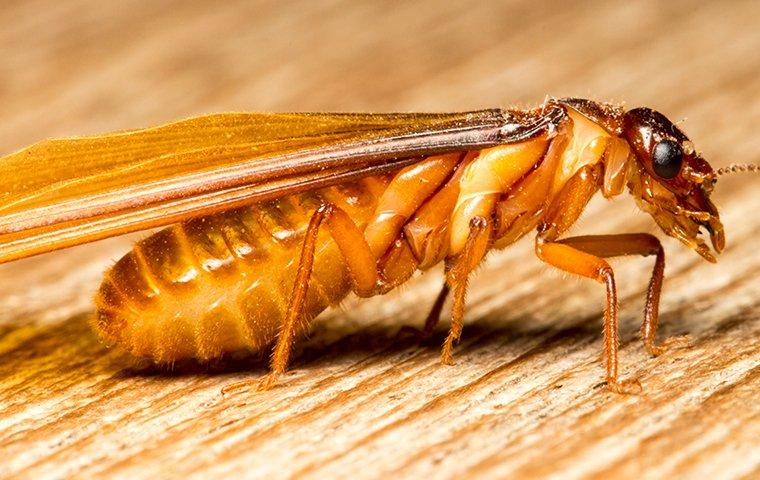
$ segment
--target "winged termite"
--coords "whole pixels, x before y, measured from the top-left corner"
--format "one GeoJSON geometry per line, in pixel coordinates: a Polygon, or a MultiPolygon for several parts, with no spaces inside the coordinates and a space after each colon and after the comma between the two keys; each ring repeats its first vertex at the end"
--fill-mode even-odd
{"type": "Polygon", "coordinates": [[[309,320],[353,291],[363,297],[387,293],[416,273],[445,261],[445,284],[420,335],[430,336],[450,289],[453,294],[451,328],[443,347],[442,362],[451,363],[452,348],[461,334],[467,278],[489,250],[506,247],[535,228],[537,257],[558,268],[605,284],[604,341],[607,386],[618,393],[640,390],[638,380],[618,380],[618,312],[614,274],[605,258],[626,255],[656,256],[642,327],[645,348],[655,356],[681,339],[655,344],[659,302],[665,255],[658,239],[646,233],[564,237],[597,190],[610,199],[627,189],[667,234],[676,237],[711,262],[716,258],[699,236],[702,226],[709,232],[715,253],[724,249],[724,235],[717,211],[709,199],[717,175],[697,153],[681,130],[656,111],[640,108],[626,111],[622,107],[579,99],[560,99],[526,111],[496,109],[454,114],[222,114],[200,117],[160,127],[92,137],[46,141],[1,159],[4,176],[0,183],[0,261],[7,261],[122,233],[173,224],[143,240],[108,271],[97,294],[93,327],[109,343],[161,363],[187,358],[209,360],[237,350],[260,350],[273,343],[272,371],[260,384],[266,389],[287,366],[293,340],[308,329],[309,320]]]}

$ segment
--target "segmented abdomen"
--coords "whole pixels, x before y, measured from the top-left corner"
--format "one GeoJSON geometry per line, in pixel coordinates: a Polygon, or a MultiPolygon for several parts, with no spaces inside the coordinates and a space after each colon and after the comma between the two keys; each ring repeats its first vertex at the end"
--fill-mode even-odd
{"type": "MultiPolygon", "coordinates": [[[[117,345],[136,356],[151,358],[159,362],[171,362],[185,358],[210,359],[239,350],[259,350],[274,340],[290,299],[304,234],[311,215],[322,202],[331,202],[343,208],[362,229],[373,214],[379,194],[385,189],[388,177],[373,177],[356,182],[291,196],[181,223],[160,231],[139,242],[107,272],[96,297],[95,329],[106,342],[117,345]]],[[[351,291],[344,260],[325,229],[321,230],[305,310],[308,319],[340,301],[351,291]]]]}

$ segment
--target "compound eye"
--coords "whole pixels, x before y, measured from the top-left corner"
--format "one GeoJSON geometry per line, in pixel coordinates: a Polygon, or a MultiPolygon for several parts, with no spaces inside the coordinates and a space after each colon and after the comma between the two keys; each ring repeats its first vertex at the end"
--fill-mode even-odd
{"type": "Polygon", "coordinates": [[[656,174],[661,177],[667,179],[673,178],[680,172],[683,161],[684,152],[680,144],[671,140],[665,140],[658,142],[652,153],[653,169],[656,174]]]}

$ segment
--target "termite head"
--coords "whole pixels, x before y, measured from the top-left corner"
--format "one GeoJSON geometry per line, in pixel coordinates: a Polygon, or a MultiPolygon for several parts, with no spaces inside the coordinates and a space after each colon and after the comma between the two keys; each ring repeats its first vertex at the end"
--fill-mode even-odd
{"type": "Polygon", "coordinates": [[[659,112],[646,108],[635,108],[624,113],[621,136],[627,141],[636,160],[629,165],[628,186],[641,208],[651,214],[660,227],[669,235],[681,241],[709,261],[715,262],[715,257],[700,236],[700,228],[704,228],[709,234],[714,251],[719,254],[725,246],[724,232],[717,209],[710,199],[716,175],[710,165],[697,153],[688,137],[675,125],[659,112]]]}

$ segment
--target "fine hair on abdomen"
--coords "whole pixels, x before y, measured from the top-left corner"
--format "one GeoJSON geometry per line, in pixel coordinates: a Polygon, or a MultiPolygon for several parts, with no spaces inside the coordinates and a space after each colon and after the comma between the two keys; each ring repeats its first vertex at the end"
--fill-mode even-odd
{"type": "MultiPolygon", "coordinates": [[[[180,223],[164,229],[140,241],[107,272],[96,296],[97,309],[93,318],[94,328],[108,344],[115,345],[138,357],[149,358],[163,364],[193,357],[202,361],[220,357],[225,353],[243,350],[258,351],[275,339],[290,298],[305,231],[313,212],[323,203],[333,203],[346,211],[357,224],[363,227],[373,214],[378,198],[387,183],[387,177],[370,177],[363,180],[290,196],[180,223]]],[[[324,228],[320,234],[300,333],[310,320],[330,305],[338,304],[350,291],[350,283],[343,258],[324,228]]]]}

